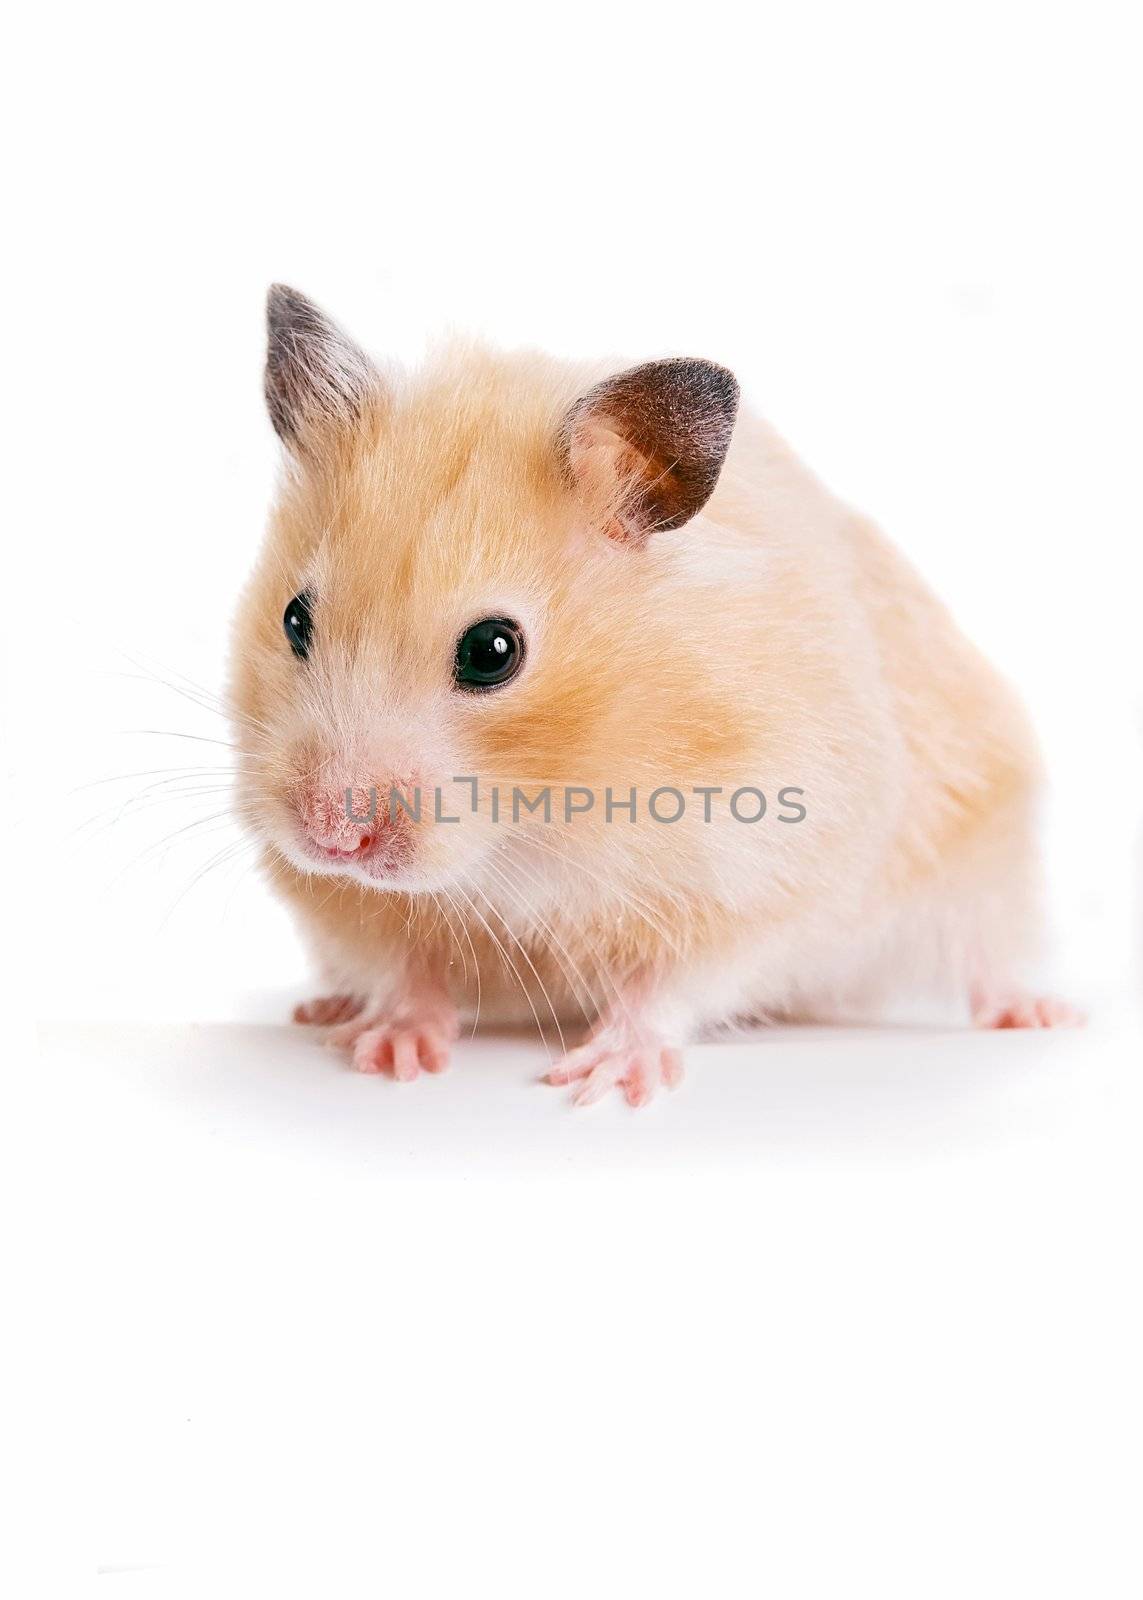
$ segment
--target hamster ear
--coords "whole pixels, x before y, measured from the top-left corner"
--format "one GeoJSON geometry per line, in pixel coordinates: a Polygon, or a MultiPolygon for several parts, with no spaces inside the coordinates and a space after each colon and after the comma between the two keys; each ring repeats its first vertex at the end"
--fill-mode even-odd
{"type": "Polygon", "coordinates": [[[264,384],[269,413],[276,432],[289,447],[308,455],[319,449],[322,436],[359,419],[369,394],[381,392],[382,380],[371,359],[307,298],[286,285],[276,284],[269,289],[267,301],[268,345],[264,384]]]}
{"type": "Polygon", "coordinates": [[[572,406],[563,423],[561,444],[565,465],[579,492],[613,537],[641,543],[655,530],[679,528],[703,508],[714,489],[728,449],[738,409],[739,387],[732,373],[714,362],[678,358],[643,364],[598,384],[572,406]]]}

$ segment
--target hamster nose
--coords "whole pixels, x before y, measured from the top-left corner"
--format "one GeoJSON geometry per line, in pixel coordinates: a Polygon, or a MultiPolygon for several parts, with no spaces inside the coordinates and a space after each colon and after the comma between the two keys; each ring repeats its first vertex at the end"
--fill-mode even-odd
{"type": "Polygon", "coordinates": [[[307,792],[300,796],[297,809],[300,824],[308,840],[323,854],[336,859],[360,859],[375,847],[383,835],[390,831],[389,820],[371,797],[352,790],[352,804],[347,802],[347,790],[336,792],[307,792]]]}
{"type": "Polygon", "coordinates": [[[364,833],[356,842],[344,847],[338,844],[329,844],[325,837],[307,828],[307,833],[311,841],[323,854],[335,859],[352,859],[364,857],[372,848],[376,841],[374,834],[364,833]]]}

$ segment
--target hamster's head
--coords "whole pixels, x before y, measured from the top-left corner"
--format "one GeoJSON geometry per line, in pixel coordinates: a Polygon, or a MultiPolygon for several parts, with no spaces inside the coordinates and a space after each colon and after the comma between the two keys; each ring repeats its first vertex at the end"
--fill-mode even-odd
{"type": "Polygon", "coordinates": [[[475,881],[521,836],[550,824],[553,842],[565,824],[566,790],[618,790],[702,766],[711,730],[734,716],[713,685],[709,616],[697,627],[685,536],[715,487],[731,437],[739,395],[733,375],[712,363],[684,359],[651,363],[604,379],[546,359],[452,348],[411,379],[381,370],[311,303],[291,289],[271,290],[266,392],[272,422],[285,447],[285,469],[263,552],[239,608],[233,654],[230,702],[241,755],[241,808],[248,823],[293,869],[416,894],[475,881]]]}

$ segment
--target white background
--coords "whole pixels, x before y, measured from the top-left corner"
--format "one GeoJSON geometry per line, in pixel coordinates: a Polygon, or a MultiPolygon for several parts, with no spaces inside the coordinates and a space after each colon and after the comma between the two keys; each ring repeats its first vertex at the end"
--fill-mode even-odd
{"type": "Polygon", "coordinates": [[[4,95],[9,176],[4,406],[11,459],[6,633],[13,1003],[8,1160],[14,1471],[23,1593],[307,1593],[1121,1596],[1138,1593],[1138,1273],[1141,510],[1137,45],[1126,6],[730,6],[436,7],[62,7],[17,24],[4,95]],[[355,1077],[281,1021],[307,984],[299,949],[227,820],[221,691],[229,616],[259,540],[277,457],[260,398],[263,291],[276,278],[308,291],[377,351],[409,359],[446,325],[568,353],[705,354],[735,366],[747,393],[837,490],[878,518],[1029,697],[1054,779],[1046,839],[1060,939],[1057,984],[1093,1014],[1083,1035],[809,1032],[692,1051],[685,1092],[636,1116],[618,1103],[579,1117],[534,1081],[545,1058],[529,1041],[475,1041],[445,1080],[405,1088],[355,1077]],[[39,1065],[22,1037],[31,1016],[44,1022],[39,1065]]]}

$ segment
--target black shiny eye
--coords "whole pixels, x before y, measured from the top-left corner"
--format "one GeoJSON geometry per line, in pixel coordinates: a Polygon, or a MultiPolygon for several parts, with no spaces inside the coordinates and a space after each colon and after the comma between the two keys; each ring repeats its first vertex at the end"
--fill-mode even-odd
{"type": "Polygon", "coordinates": [[[307,593],[302,592],[291,600],[284,613],[283,626],[288,641],[295,655],[303,659],[308,655],[313,628],[313,623],[310,600],[307,593]]]}
{"type": "Polygon", "coordinates": [[[456,684],[464,689],[477,691],[499,687],[511,679],[522,665],[524,657],[524,634],[517,623],[503,618],[482,620],[468,628],[457,643],[454,671],[456,684]]]}

